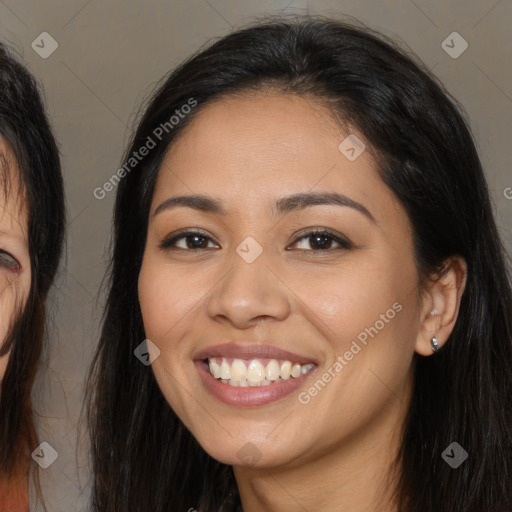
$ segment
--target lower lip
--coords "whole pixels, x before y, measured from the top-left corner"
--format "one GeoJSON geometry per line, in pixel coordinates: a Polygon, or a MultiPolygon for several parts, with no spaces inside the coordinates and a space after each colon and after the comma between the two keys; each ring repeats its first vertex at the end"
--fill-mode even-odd
{"type": "Polygon", "coordinates": [[[285,381],[271,384],[264,386],[246,387],[232,386],[221,382],[213,377],[208,370],[204,361],[196,361],[195,364],[206,387],[216,398],[225,403],[231,405],[246,407],[262,405],[274,402],[290,394],[303,384],[305,381],[316,369],[314,368],[305,374],[285,381]]]}

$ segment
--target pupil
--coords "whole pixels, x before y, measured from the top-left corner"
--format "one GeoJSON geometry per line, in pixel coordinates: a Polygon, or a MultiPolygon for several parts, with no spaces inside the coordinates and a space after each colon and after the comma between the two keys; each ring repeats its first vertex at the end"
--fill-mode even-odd
{"type": "Polygon", "coordinates": [[[314,239],[314,244],[312,245],[316,245],[318,247],[325,248],[325,246],[329,244],[329,240],[327,236],[325,235],[316,235],[312,238],[314,239]],[[318,241],[320,240],[324,239],[324,243],[318,241]]]}
{"type": "Polygon", "coordinates": [[[201,235],[192,235],[188,237],[189,241],[191,238],[193,241],[190,245],[189,243],[189,247],[192,246],[192,248],[201,248],[204,244],[204,237],[201,235]],[[199,241],[199,244],[196,244],[196,243],[199,238],[199,240],[203,239],[203,243],[202,245],[199,241]]]}

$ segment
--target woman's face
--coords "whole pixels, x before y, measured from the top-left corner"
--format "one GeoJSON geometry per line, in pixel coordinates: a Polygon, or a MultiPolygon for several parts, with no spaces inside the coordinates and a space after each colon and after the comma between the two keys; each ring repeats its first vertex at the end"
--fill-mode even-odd
{"type": "MultiPolygon", "coordinates": [[[[4,343],[15,316],[27,298],[30,287],[31,276],[29,251],[27,234],[28,224],[28,215],[26,201],[21,190],[19,172],[14,156],[5,141],[0,137],[0,347],[4,343]]],[[[9,353],[0,357],[0,382],[3,377],[8,363],[9,353]]]]}
{"type": "Polygon", "coordinates": [[[341,130],[318,103],[290,95],[247,95],[212,102],[199,113],[167,155],[157,180],[148,227],[148,235],[139,281],[139,296],[146,336],[161,352],[152,351],[154,375],[168,403],[207,452],[225,464],[271,467],[308,461],[342,446],[348,448],[364,433],[386,441],[405,415],[411,388],[411,363],[419,334],[422,312],[410,222],[399,202],[381,180],[368,151],[357,145],[351,133],[341,130]],[[205,195],[204,201],[170,203],[171,197],[205,195]],[[328,231],[328,235],[309,234],[315,230],[328,231]]]}

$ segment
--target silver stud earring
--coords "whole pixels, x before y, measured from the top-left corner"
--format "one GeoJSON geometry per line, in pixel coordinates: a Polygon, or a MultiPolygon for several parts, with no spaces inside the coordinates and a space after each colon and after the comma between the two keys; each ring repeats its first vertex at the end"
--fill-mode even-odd
{"type": "Polygon", "coordinates": [[[436,337],[432,337],[431,344],[432,344],[432,348],[434,353],[438,351],[438,342],[436,337]]]}

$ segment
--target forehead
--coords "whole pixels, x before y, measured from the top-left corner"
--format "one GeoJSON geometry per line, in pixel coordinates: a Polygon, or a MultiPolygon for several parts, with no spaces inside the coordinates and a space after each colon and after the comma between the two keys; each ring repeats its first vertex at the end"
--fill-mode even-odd
{"type": "Polygon", "coordinates": [[[250,93],[215,99],[198,112],[170,148],[161,167],[153,199],[156,204],[172,193],[208,193],[223,197],[233,205],[243,203],[245,208],[262,207],[283,194],[328,190],[346,194],[359,201],[372,202],[375,209],[382,209],[397,201],[379,176],[375,159],[365,150],[355,161],[349,161],[341,152],[340,145],[352,132],[348,122],[343,127],[320,99],[289,94],[250,93]]]}
{"type": "Polygon", "coordinates": [[[0,230],[3,234],[15,237],[24,237],[27,230],[28,218],[28,207],[25,192],[22,186],[20,170],[15,157],[11,149],[4,139],[0,135],[0,230]]]}
{"type": "MultiPolygon", "coordinates": [[[[342,174],[328,171],[335,166],[339,170],[346,167],[338,148],[341,141],[347,135],[327,109],[318,99],[306,98],[291,94],[259,93],[252,92],[217,99],[206,105],[198,112],[170,148],[163,163],[159,177],[160,184],[188,185],[193,192],[200,188],[208,190],[220,188],[224,191],[244,188],[252,192],[277,184],[289,187],[312,187],[327,173],[330,180],[342,174]]],[[[352,166],[359,173],[369,173],[372,159],[367,154],[352,166]]]]}
{"type": "Polygon", "coordinates": [[[197,113],[171,148],[168,156],[172,157],[174,153],[179,153],[182,158],[185,151],[193,156],[192,146],[209,152],[218,159],[226,156],[226,151],[235,151],[241,148],[247,156],[253,154],[255,150],[266,151],[257,155],[260,160],[270,159],[278,156],[282,158],[305,153],[313,146],[323,145],[331,149],[338,147],[335,143],[342,130],[324,104],[318,99],[304,97],[293,94],[285,94],[257,92],[248,92],[216,99],[207,104],[197,113]]]}

